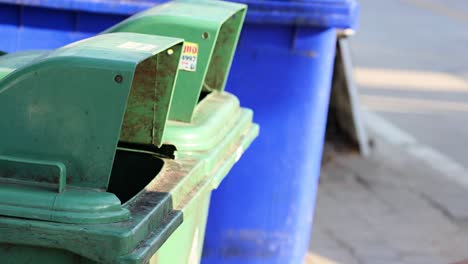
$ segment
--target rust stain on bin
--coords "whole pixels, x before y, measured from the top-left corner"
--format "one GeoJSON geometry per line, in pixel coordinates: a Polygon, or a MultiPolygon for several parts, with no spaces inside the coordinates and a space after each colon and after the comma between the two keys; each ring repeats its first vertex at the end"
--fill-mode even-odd
{"type": "Polygon", "coordinates": [[[153,145],[159,147],[161,143],[163,133],[167,114],[168,113],[178,67],[178,62],[177,58],[179,51],[175,52],[166,52],[150,58],[138,64],[135,73],[129,97],[120,139],[124,142],[153,145]]]}
{"type": "Polygon", "coordinates": [[[157,61],[157,57],[152,57],[140,63],[136,69],[132,85],[121,133],[121,140],[129,142],[142,143],[150,143],[152,138],[153,120],[153,113],[154,109],[153,102],[157,99],[156,96],[157,61]]]}
{"type": "Polygon", "coordinates": [[[208,69],[207,75],[205,81],[205,85],[204,90],[222,90],[224,82],[227,77],[228,66],[230,62],[230,56],[229,58],[225,50],[230,50],[234,42],[234,38],[237,34],[235,25],[233,25],[236,16],[234,15],[225,22],[220,31],[218,35],[217,41],[215,45],[215,49],[211,59],[208,69]]]}

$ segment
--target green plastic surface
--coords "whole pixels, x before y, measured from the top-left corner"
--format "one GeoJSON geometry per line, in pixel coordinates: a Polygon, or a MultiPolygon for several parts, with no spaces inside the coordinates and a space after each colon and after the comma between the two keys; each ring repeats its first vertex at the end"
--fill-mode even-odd
{"type": "Polygon", "coordinates": [[[8,263],[41,263],[48,256],[47,263],[144,263],[175,264],[198,263],[201,253],[211,190],[224,178],[233,165],[258,134],[258,126],[252,123],[252,116],[250,110],[240,108],[236,97],[224,92],[216,92],[207,96],[197,107],[193,118],[197,123],[168,122],[166,131],[176,131],[185,127],[186,135],[179,133],[175,136],[165,135],[164,142],[176,146],[177,150],[175,159],[162,158],[143,152],[118,151],[114,170],[120,172],[112,174],[110,186],[114,186],[114,180],[119,184],[111,189],[119,198],[132,197],[122,206],[129,211],[131,216],[128,220],[116,223],[98,224],[85,223],[77,224],[54,223],[29,219],[18,219],[7,217],[0,217],[0,256],[8,263]],[[190,137],[198,131],[203,131],[209,135],[218,134],[214,142],[196,147],[186,147],[190,137]],[[219,132],[219,120],[229,120],[230,128],[219,132]],[[147,183],[143,181],[135,185],[138,179],[148,179],[147,183]],[[34,253],[38,258],[27,258],[34,253]],[[217,115],[209,114],[215,108],[217,115]],[[124,192],[137,193],[130,196],[124,192]]]}
{"type": "Polygon", "coordinates": [[[0,258],[2,263],[141,263],[176,264],[199,263],[202,249],[211,192],[222,180],[259,133],[258,126],[252,123],[252,111],[241,108],[236,97],[223,91],[246,10],[244,5],[212,0],[178,0],[151,9],[119,24],[106,32],[135,32],[104,34],[49,52],[27,52],[0,56],[0,111],[6,115],[1,121],[0,154],[0,258]],[[197,64],[187,68],[178,60],[195,47],[197,64]],[[179,37],[189,42],[183,45],[182,40],[168,37],[179,37]]]}
{"type": "Polygon", "coordinates": [[[129,218],[129,211],[122,207],[118,198],[107,190],[118,142],[160,146],[168,113],[182,47],[182,39],[171,38],[131,33],[118,33],[99,36],[81,41],[50,52],[32,52],[0,56],[0,110],[2,117],[0,124],[0,195],[0,215],[4,215],[70,223],[100,223],[121,221],[129,218]]]}
{"type": "MultiPolygon", "coordinates": [[[[108,30],[105,32],[134,32],[183,38],[186,41],[198,46],[197,56],[188,56],[188,60],[196,58],[197,62],[194,71],[181,69],[178,77],[174,95],[174,99],[170,111],[170,120],[190,122],[195,108],[200,96],[202,89],[207,92],[223,90],[225,85],[246,12],[246,6],[239,4],[221,1],[209,0],[175,0],[148,10],[131,17],[108,30]]],[[[182,60],[187,57],[183,53],[182,60]]]]}

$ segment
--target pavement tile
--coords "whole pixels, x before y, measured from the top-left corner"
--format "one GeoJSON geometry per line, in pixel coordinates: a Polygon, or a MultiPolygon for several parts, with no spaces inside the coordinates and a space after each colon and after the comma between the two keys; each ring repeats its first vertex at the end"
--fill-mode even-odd
{"type": "Polygon", "coordinates": [[[380,144],[378,149],[369,158],[365,159],[354,155],[335,153],[323,167],[314,222],[315,235],[312,236],[311,250],[317,255],[326,257],[332,263],[385,264],[389,263],[396,264],[446,264],[468,258],[468,190],[431,170],[417,159],[393,146],[386,148],[385,144],[380,144]]]}
{"type": "Polygon", "coordinates": [[[434,255],[416,255],[412,256],[406,256],[402,258],[402,261],[406,264],[447,264],[452,263],[452,260],[440,256],[434,255]]]}

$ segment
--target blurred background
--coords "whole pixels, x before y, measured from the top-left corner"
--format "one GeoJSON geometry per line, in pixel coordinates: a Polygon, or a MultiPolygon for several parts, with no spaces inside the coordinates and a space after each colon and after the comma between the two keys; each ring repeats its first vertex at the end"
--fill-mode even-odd
{"type": "Polygon", "coordinates": [[[381,1],[361,0],[360,28],[350,42],[354,71],[354,79],[358,89],[361,106],[369,137],[375,144],[371,155],[365,159],[356,158],[353,154],[336,154],[336,148],[329,146],[322,171],[318,202],[309,259],[310,263],[435,263],[454,263],[468,258],[467,247],[468,210],[466,184],[468,161],[466,149],[468,142],[467,124],[468,118],[468,32],[466,28],[468,21],[468,2],[461,0],[415,0],[381,1]]]}
{"type": "MultiPolygon", "coordinates": [[[[204,243],[186,238],[193,252],[190,263],[217,264],[401,264],[444,264],[461,263],[468,259],[468,160],[467,156],[468,132],[468,0],[339,0],[271,1],[237,0],[249,6],[226,89],[239,98],[241,105],[253,109],[254,119],[261,127],[260,135],[212,196],[209,213],[203,213],[199,226],[207,229],[204,243]]],[[[0,54],[39,49],[53,49],[97,34],[139,11],[158,6],[166,1],[69,0],[61,1],[0,0],[0,54]]],[[[240,19],[220,7],[220,17],[240,19]]],[[[197,229],[192,234],[203,242],[203,232],[197,229]]],[[[209,38],[204,32],[193,37],[198,41],[209,38]]],[[[168,264],[177,252],[168,250],[168,264]]],[[[198,18],[205,24],[202,11],[198,18]]]]}
{"type": "Polygon", "coordinates": [[[468,55],[467,51],[468,35],[466,28],[468,21],[468,2],[459,0],[443,1],[431,0],[369,1],[361,0],[361,16],[359,33],[352,40],[352,51],[355,67],[356,80],[359,86],[363,105],[371,111],[381,113],[383,117],[417,137],[420,141],[428,144],[466,167],[468,163],[466,152],[468,127],[464,125],[468,120],[467,112],[468,108],[467,100],[468,86],[466,79],[468,75],[468,55]]]}

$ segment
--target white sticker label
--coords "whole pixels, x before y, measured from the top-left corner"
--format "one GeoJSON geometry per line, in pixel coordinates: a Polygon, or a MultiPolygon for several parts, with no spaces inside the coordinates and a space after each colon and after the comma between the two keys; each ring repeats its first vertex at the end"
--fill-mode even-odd
{"type": "Polygon", "coordinates": [[[158,47],[155,45],[143,43],[128,41],[130,42],[126,42],[118,46],[120,48],[124,49],[128,49],[140,51],[150,51],[158,47]]]}
{"type": "Polygon", "coordinates": [[[184,45],[180,63],[179,69],[187,71],[191,71],[194,72],[196,71],[198,54],[199,48],[197,43],[187,42],[185,42],[184,45]]]}

